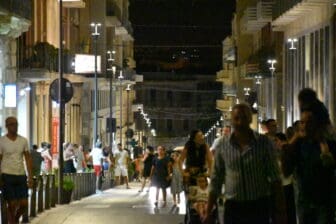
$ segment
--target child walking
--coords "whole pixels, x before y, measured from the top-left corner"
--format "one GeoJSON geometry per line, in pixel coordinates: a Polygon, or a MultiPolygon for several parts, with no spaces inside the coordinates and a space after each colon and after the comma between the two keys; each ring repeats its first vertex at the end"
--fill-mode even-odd
{"type": "Polygon", "coordinates": [[[183,181],[182,172],[179,163],[179,155],[177,152],[173,152],[171,157],[172,157],[173,164],[172,165],[172,170],[171,189],[171,193],[173,196],[174,206],[178,206],[176,205],[180,203],[180,194],[183,190],[183,181]]]}

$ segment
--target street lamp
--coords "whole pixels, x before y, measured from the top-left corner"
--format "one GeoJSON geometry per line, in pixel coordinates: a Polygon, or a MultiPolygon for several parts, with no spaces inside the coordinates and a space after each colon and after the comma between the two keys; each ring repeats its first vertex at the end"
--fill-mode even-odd
{"type": "Polygon", "coordinates": [[[259,131],[260,122],[259,119],[260,113],[260,109],[258,104],[260,104],[261,99],[260,94],[261,82],[262,76],[257,75],[256,77],[255,75],[256,83],[257,97],[257,101],[255,105],[253,105],[253,107],[256,111],[257,109],[257,130],[259,131]]]}
{"type": "Polygon", "coordinates": [[[124,78],[122,72],[122,71],[121,69],[118,79],[119,79],[120,87],[120,123],[119,128],[120,126],[120,144],[122,144],[122,81],[124,78]]]}
{"type": "Polygon", "coordinates": [[[297,49],[295,45],[296,42],[298,42],[298,39],[296,38],[288,38],[287,42],[290,43],[290,48],[288,49],[292,50],[296,50],[297,49]]]}
{"type": "Polygon", "coordinates": [[[244,88],[245,93],[244,94],[245,96],[249,96],[250,95],[249,90],[250,92],[250,88],[244,88]]]}
{"type": "Polygon", "coordinates": [[[128,84],[126,89],[127,95],[126,116],[127,120],[126,118],[126,124],[127,128],[126,133],[127,133],[126,138],[126,146],[128,150],[129,148],[128,146],[129,142],[129,132],[128,134],[129,130],[129,93],[131,89],[130,86],[131,88],[131,84],[128,84]]]}
{"type": "MultiPolygon", "coordinates": [[[[109,112],[109,117],[110,121],[109,126],[110,133],[109,134],[109,145],[112,149],[113,132],[112,127],[112,121],[113,117],[112,112],[113,108],[112,99],[112,87],[113,89],[112,83],[112,79],[114,78],[116,71],[116,66],[112,64],[111,63],[111,68],[108,68],[107,71],[112,71],[112,73],[110,77],[109,78],[109,88],[110,86],[109,93],[109,107],[110,105],[109,112]]],[[[108,56],[109,54],[108,62],[112,62],[114,61],[114,57],[115,51],[107,51],[108,56]]]]}
{"type": "Polygon", "coordinates": [[[271,72],[271,100],[268,105],[269,106],[272,118],[274,118],[275,120],[276,115],[275,110],[275,106],[274,108],[275,103],[273,102],[277,101],[275,99],[275,83],[274,74],[276,69],[274,65],[278,62],[274,59],[270,59],[266,62],[271,65],[270,66],[269,68],[271,72]]]}
{"type": "Polygon", "coordinates": [[[98,125],[97,121],[98,117],[98,89],[97,70],[97,41],[100,34],[98,31],[98,28],[101,27],[101,23],[91,23],[90,26],[95,29],[94,30],[91,34],[93,38],[95,46],[94,55],[95,53],[95,72],[94,76],[95,88],[94,95],[95,99],[94,102],[94,121],[93,140],[93,144],[94,146],[97,141],[97,137],[98,125]]]}

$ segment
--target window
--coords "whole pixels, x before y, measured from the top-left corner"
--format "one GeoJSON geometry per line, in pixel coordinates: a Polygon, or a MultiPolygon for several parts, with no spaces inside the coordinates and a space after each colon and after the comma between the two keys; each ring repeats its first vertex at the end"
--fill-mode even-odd
{"type": "Polygon", "coordinates": [[[167,122],[167,131],[172,131],[173,129],[173,124],[171,119],[168,119],[167,122]]]}

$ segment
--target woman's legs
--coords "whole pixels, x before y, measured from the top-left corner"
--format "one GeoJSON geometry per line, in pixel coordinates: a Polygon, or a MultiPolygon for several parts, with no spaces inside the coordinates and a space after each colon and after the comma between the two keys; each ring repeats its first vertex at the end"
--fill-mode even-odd
{"type": "Polygon", "coordinates": [[[163,207],[167,206],[166,205],[166,197],[167,195],[166,188],[162,188],[163,200],[164,202],[162,206],[163,207]]]}
{"type": "Polygon", "coordinates": [[[159,192],[160,188],[158,187],[156,187],[156,200],[154,204],[156,205],[154,206],[158,206],[159,192]]]}
{"type": "Polygon", "coordinates": [[[173,195],[173,200],[175,206],[177,204],[176,199],[176,194],[175,193],[171,194],[173,195]]]}

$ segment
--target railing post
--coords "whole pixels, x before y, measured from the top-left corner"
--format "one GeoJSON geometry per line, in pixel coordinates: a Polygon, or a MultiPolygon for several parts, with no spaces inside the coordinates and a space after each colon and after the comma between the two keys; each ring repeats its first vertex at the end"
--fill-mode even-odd
{"type": "Polygon", "coordinates": [[[78,175],[77,182],[76,184],[78,185],[78,199],[80,200],[82,198],[83,192],[83,183],[84,185],[83,177],[83,173],[78,173],[80,174],[76,174],[78,175]]]}
{"type": "Polygon", "coordinates": [[[43,184],[44,186],[43,182],[43,179],[41,175],[38,178],[38,213],[41,213],[43,210],[43,184]]]}
{"type": "Polygon", "coordinates": [[[46,211],[48,209],[50,209],[50,178],[49,180],[50,176],[49,173],[47,176],[46,174],[45,190],[45,207],[46,211]]]}
{"type": "Polygon", "coordinates": [[[57,195],[56,197],[56,191],[55,180],[55,176],[53,173],[51,176],[51,207],[55,207],[57,195]]]}
{"type": "Polygon", "coordinates": [[[36,217],[36,195],[37,183],[37,179],[34,175],[33,180],[33,184],[32,191],[30,199],[30,216],[32,217],[36,217]]]}

